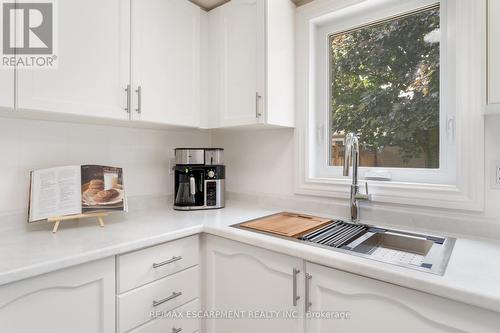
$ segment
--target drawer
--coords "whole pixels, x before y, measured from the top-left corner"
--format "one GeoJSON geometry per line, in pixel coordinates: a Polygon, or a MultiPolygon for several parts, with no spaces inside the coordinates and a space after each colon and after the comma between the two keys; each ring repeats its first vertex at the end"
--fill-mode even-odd
{"type": "Polygon", "coordinates": [[[117,261],[117,287],[118,293],[122,293],[172,274],[195,265],[199,264],[199,237],[197,235],[185,238],[141,250],[118,256],[117,261]]]}
{"type": "Polygon", "coordinates": [[[200,311],[199,299],[196,299],[172,311],[176,312],[176,318],[160,317],[145,324],[129,332],[130,333],[191,333],[198,332],[200,328],[200,320],[193,317],[192,312],[189,319],[187,312],[200,311]]]}
{"type": "Polygon", "coordinates": [[[125,332],[151,320],[153,311],[169,311],[199,297],[199,265],[161,279],[146,285],[117,296],[118,328],[118,332],[125,332]]]}

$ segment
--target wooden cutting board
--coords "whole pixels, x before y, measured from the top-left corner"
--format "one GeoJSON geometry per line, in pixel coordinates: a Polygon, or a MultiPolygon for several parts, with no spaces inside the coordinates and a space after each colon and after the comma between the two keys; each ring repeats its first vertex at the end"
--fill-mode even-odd
{"type": "Polygon", "coordinates": [[[243,227],[285,236],[297,238],[309,232],[319,228],[331,222],[331,219],[324,218],[313,216],[285,212],[240,224],[240,226],[243,227]]]}

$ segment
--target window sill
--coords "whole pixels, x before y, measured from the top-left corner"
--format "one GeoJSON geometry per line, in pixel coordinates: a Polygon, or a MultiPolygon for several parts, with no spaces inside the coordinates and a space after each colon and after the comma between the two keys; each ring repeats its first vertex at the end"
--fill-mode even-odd
{"type": "MultiPolygon", "coordinates": [[[[386,203],[402,205],[421,206],[436,208],[457,209],[471,211],[480,211],[484,209],[484,203],[483,196],[478,193],[470,197],[464,194],[468,192],[454,185],[424,184],[393,182],[368,181],[369,187],[369,191],[372,196],[372,201],[378,203],[386,203]]],[[[310,178],[305,181],[299,181],[295,188],[295,194],[348,199],[350,189],[351,179],[340,179],[310,178]]],[[[359,180],[361,191],[364,191],[363,187],[365,180],[359,180]]]]}

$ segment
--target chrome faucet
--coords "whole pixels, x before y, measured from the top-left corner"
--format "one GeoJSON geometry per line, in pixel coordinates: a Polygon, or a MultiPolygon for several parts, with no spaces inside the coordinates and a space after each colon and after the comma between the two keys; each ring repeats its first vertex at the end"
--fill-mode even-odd
{"type": "Polygon", "coordinates": [[[359,154],[359,143],[358,138],[356,134],[351,132],[346,135],[345,142],[345,151],[343,173],[344,176],[349,176],[349,167],[352,163],[352,181],[350,193],[350,201],[351,221],[356,223],[359,219],[359,214],[358,201],[360,200],[367,201],[371,200],[371,196],[368,192],[368,184],[369,183],[365,182],[366,190],[366,194],[359,193],[358,176],[359,154]]]}

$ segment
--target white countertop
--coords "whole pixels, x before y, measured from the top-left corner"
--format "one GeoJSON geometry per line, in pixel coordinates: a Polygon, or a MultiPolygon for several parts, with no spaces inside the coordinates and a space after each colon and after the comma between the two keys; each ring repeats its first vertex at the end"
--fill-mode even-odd
{"type": "Polygon", "coordinates": [[[3,232],[0,238],[0,285],[87,262],[139,249],[145,247],[203,232],[231,239],[297,257],[320,264],[437,295],[500,312],[500,242],[469,238],[458,238],[444,276],[440,276],[366,259],[343,253],[244,230],[229,227],[230,225],[282,211],[278,209],[261,208],[239,202],[229,201],[225,209],[206,211],[180,212],[168,207],[123,214],[117,214],[107,217],[105,229],[98,227],[96,222],[90,220],[61,224],[58,233],[52,235],[51,224],[39,224],[3,232]]]}

